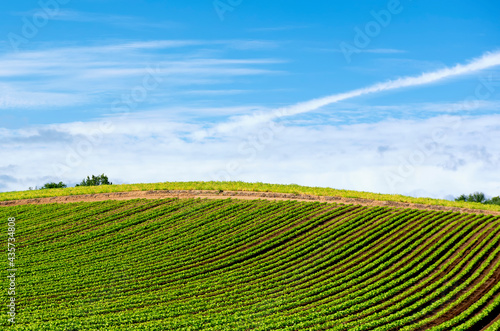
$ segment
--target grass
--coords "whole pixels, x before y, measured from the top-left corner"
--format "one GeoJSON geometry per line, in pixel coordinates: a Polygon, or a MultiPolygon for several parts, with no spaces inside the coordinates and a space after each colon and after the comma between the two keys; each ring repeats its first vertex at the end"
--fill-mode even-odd
{"type": "Polygon", "coordinates": [[[318,196],[332,196],[348,198],[356,198],[383,201],[389,201],[453,207],[496,211],[500,211],[500,206],[496,205],[488,205],[477,203],[449,201],[448,200],[425,198],[417,198],[400,195],[387,194],[383,194],[319,187],[311,187],[292,184],[288,185],[260,183],[248,183],[239,181],[229,182],[214,182],[216,181],[202,182],[197,181],[195,182],[169,182],[142,184],[132,184],[112,185],[89,187],[75,187],[60,189],[34,190],[0,193],[0,201],[27,199],[63,196],[106,193],[117,192],[143,191],[156,190],[208,190],[221,192],[224,191],[244,191],[267,192],[298,194],[304,194],[318,196]]]}

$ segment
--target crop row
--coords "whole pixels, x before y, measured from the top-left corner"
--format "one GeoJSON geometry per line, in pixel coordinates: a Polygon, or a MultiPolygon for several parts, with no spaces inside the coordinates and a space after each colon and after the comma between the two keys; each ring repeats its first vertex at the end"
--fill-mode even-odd
{"type": "Polygon", "coordinates": [[[500,309],[500,286],[497,278],[500,274],[500,218],[494,216],[400,209],[286,201],[273,202],[261,200],[252,201],[184,199],[161,199],[22,206],[0,208],[0,217],[14,214],[17,219],[19,298],[18,322],[11,329],[26,330],[100,329],[119,330],[131,328],[139,330],[227,329],[236,330],[364,330],[469,329],[490,323],[500,309]]]}

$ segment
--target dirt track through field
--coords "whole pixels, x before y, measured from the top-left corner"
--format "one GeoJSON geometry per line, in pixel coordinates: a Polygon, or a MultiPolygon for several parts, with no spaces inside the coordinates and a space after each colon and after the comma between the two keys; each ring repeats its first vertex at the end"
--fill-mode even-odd
{"type": "Polygon", "coordinates": [[[27,199],[6,201],[0,201],[0,207],[33,204],[67,203],[80,202],[90,202],[110,200],[152,199],[173,198],[195,198],[224,199],[228,198],[248,200],[254,200],[258,199],[273,200],[320,201],[318,202],[353,204],[367,206],[378,206],[400,208],[407,208],[436,211],[449,211],[465,213],[477,213],[495,215],[500,215],[500,212],[485,210],[472,209],[420,204],[389,201],[383,201],[355,198],[350,198],[327,196],[318,196],[299,194],[275,193],[269,192],[231,191],[191,190],[157,190],[153,191],[137,191],[105,193],[85,195],[62,196],[56,197],[27,199]]]}

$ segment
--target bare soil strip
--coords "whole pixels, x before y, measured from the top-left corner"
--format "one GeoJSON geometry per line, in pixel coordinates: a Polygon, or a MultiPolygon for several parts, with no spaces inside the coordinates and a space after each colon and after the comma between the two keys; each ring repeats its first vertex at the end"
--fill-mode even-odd
{"type": "Polygon", "coordinates": [[[249,200],[262,199],[271,200],[320,201],[318,202],[353,204],[367,206],[376,206],[400,208],[407,208],[436,211],[448,211],[464,213],[475,213],[495,215],[500,215],[500,212],[485,210],[451,207],[389,201],[383,201],[355,198],[350,198],[327,196],[320,196],[266,192],[236,191],[224,191],[222,192],[210,190],[157,190],[153,191],[138,191],[106,193],[85,195],[61,196],[57,197],[28,199],[5,201],[0,201],[0,207],[5,206],[11,206],[33,204],[68,203],[79,202],[90,202],[110,200],[128,200],[141,198],[150,199],[175,198],[207,198],[214,199],[229,198],[249,200]]]}

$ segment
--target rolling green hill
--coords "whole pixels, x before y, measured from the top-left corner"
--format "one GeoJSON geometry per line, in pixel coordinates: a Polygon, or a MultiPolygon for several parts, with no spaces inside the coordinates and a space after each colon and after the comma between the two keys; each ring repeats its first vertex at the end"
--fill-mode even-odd
{"type": "MultiPolygon", "coordinates": [[[[0,218],[5,222],[0,236],[3,243],[15,237],[15,257],[9,261],[5,252],[3,271],[15,267],[15,323],[8,328],[15,330],[355,330],[467,330],[498,330],[500,307],[500,217],[489,215],[290,201],[211,199],[171,199],[85,202],[63,204],[29,205],[0,208],[0,218]],[[15,224],[15,232],[6,228],[9,217],[15,224]]],[[[7,326],[8,284],[6,280],[2,305],[6,311],[0,325],[7,326]]]]}
{"type": "Polygon", "coordinates": [[[469,202],[461,202],[427,198],[416,198],[402,195],[384,194],[346,190],[342,190],[323,187],[310,187],[293,184],[287,185],[262,183],[230,182],[208,182],[196,181],[194,182],[171,182],[139,184],[105,185],[101,186],[79,187],[72,187],[61,189],[54,189],[34,190],[0,193],[0,201],[40,198],[47,197],[67,196],[119,192],[144,191],[173,190],[201,190],[224,191],[242,191],[269,192],[298,194],[305,194],[315,196],[331,196],[347,198],[366,199],[380,201],[387,201],[441,206],[495,211],[500,212],[500,205],[491,205],[469,202]]]}

